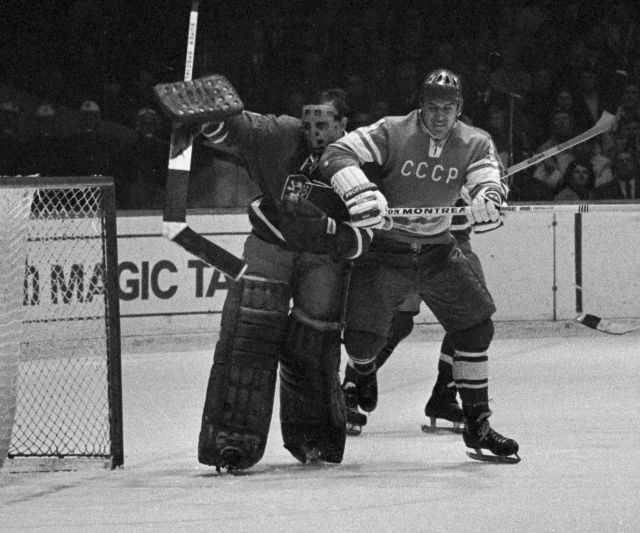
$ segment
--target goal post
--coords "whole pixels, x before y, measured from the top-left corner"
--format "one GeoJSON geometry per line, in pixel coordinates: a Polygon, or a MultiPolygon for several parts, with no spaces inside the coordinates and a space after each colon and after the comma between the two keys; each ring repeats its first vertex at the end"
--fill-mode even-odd
{"type": "Polygon", "coordinates": [[[8,471],[76,469],[88,463],[114,468],[124,464],[123,448],[120,327],[115,195],[113,178],[94,176],[90,177],[0,177],[0,184],[0,324],[0,457],[8,471]]]}

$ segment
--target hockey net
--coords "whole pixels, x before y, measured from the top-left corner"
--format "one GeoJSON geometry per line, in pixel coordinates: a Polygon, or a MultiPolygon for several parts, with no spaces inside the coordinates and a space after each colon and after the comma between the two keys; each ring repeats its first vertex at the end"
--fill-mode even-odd
{"type": "Polygon", "coordinates": [[[74,469],[89,463],[113,468],[123,464],[121,379],[114,182],[109,178],[0,178],[0,281],[3,297],[0,303],[0,454],[8,471],[74,469]]]}

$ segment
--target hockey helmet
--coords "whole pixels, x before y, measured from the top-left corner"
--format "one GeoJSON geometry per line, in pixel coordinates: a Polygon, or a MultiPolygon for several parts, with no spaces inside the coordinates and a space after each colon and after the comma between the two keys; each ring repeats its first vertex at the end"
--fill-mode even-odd
{"type": "Polygon", "coordinates": [[[458,105],[458,115],[462,110],[463,99],[462,94],[462,86],[460,77],[451,71],[446,69],[438,69],[429,73],[423,82],[421,95],[423,104],[428,97],[451,98],[455,100],[458,105]]]}

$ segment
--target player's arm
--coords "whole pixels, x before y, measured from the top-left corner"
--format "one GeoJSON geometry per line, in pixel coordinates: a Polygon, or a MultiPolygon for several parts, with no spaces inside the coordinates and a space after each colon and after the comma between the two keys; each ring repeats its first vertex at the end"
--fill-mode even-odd
{"type": "Polygon", "coordinates": [[[472,163],[467,167],[466,179],[461,191],[461,196],[470,207],[468,217],[474,233],[482,233],[496,229],[503,224],[501,209],[506,203],[508,188],[501,180],[501,165],[496,153],[495,147],[491,139],[487,137],[480,144],[472,163]]]}
{"type": "Polygon", "coordinates": [[[372,126],[356,129],[327,147],[321,159],[320,166],[322,172],[345,203],[350,214],[352,224],[357,227],[376,228],[384,228],[387,223],[386,219],[387,201],[375,184],[370,181],[362,170],[361,165],[365,163],[373,163],[382,164],[383,156],[386,152],[386,137],[380,127],[380,122],[372,126]]]}
{"type": "Polygon", "coordinates": [[[373,237],[373,231],[368,228],[358,227],[349,222],[338,222],[329,216],[321,209],[306,199],[298,196],[291,196],[282,200],[282,209],[279,226],[283,238],[286,242],[304,250],[308,250],[315,253],[326,253],[338,260],[353,260],[366,252],[373,237]]]}

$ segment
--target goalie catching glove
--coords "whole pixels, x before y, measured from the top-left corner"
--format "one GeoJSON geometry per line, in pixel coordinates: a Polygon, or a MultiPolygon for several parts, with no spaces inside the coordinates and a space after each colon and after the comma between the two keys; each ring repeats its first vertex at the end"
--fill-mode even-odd
{"type": "Polygon", "coordinates": [[[387,216],[387,201],[376,185],[370,182],[362,170],[356,166],[348,166],[335,173],[331,179],[332,186],[345,203],[351,218],[351,223],[356,227],[374,229],[379,228],[388,229],[390,219],[387,216]]]}
{"type": "Polygon", "coordinates": [[[467,216],[474,233],[482,233],[494,230],[503,225],[503,217],[502,208],[506,206],[505,196],[504,191],[495,186],[491,185],[489,186],[480,187],[475,191],[469,192],[463,188],[461,194],[463,198],[470,208],[467,216]]]}

